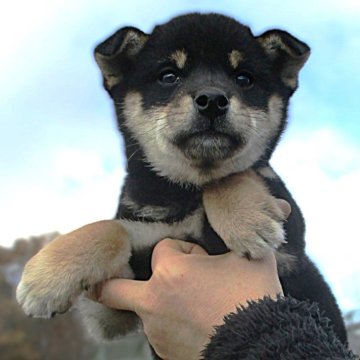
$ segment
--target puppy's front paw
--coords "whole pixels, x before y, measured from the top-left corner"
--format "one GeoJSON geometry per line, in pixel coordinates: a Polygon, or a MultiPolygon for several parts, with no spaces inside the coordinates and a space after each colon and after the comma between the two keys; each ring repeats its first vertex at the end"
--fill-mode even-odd
{"type": "Polygon", "coordinates": [[[73,302],[83,289],[81,283],[75,280],[73,274],[67,272],[66,268],[62,267],[51,260],[46,253],[39,253],[28,262],[24,270],[21,281],[17,288],[16,294],[17,300],[27,315],[33,317],[48,318],[52,317],[58,313],[64,313],[70,308],[73,302]]]}
{"type": "Polygon", "coordinates": [[[230,229],[220,229],[219,234],[224,240],[230,249],[241,255],[256,259],[264,257],[269,251],[277,249],[281,244],[285,243],[285,234],[282,225],[272,217],[272,214],[267,214],[267,210],[263,212],[259,211],[255,212],[247,212],[246,216],[242,216],[242,222],[237,227],[230,229]]]}
{"type": "Polygon", "coordinates": [[[87,290],[99,282],[113,277],[122,275],[122,269],[126,268],[130,255],[130,247],[126,231],[118,221],[102,221],[85,226],[66,235],[60,236],[47,245],[26,264],[16,295],[19,303],[27,315],[35,317],[49,318],[58,313],[64,313],[70,308],[74,301],[83,290],[87,290]]]}
{"type": "Polygon", "coordinates": [[[209,221],[212,227],[223,240],[229,248],[240,255],[244,255],[253,258],[262,258],[269,250],[278,248],[281,244],[285,243],[285,234],[283,228],[283,223],[285,217],[275,198],[271,196],[261,178],[252,171],[247,172],[229,177],[218,183],[210,185],[205,191],[203,198],[205,210],[209,221]]]}

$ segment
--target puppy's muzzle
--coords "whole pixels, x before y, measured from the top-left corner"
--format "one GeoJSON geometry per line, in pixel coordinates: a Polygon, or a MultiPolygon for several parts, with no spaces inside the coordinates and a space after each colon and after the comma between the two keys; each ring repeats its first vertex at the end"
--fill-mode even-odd
{"type": "Polygon", "coordinates": [[[194,99],[194,103],[199,113],[207,118],[212,121],[217,118],[226,114],[230,105],[230,101],[224,92],[220,90],[214,89],[207,89],[201,91],[197,93],[194,99]]]}

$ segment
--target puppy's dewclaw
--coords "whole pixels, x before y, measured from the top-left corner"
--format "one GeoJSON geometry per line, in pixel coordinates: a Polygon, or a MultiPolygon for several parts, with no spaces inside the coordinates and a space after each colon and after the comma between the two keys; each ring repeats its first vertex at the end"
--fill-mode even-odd
{"type": "Polygon", "coordinates": [[[114,276],[120,276],[123,268],[127,265],[130,255],[130,247],[126,231],[118,221],[102,221],[87,225],[70,233],[57,238],[46,246],[26,264],[21,280],[16,292],[17,300],[28,316],[48,318],[58,313],[63,313],[67,311],[81,292],[90,288],[98,282],[114,276]]]}
{"type": "Polygon", "coordinates": [[[275,198],[270,195],[268,190],[260,177],[256,175],[252,170],[247,172],[231,176],[221,181],[208,186],[204,192],[203,201],[208,220],[213,228],[224,241],[229,248],[241,255],[246,255],[256,259],[263,257],[266,253],[272,249],[277,249],[281,244],[285,243],[285,235],[282,224],[284,217],[283,213],[275,198]]]}

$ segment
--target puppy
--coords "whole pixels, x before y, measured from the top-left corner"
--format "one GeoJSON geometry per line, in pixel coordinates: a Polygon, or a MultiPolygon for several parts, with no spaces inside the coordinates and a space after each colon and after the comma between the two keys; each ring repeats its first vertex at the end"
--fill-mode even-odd
{"type": "MultiPolygon", "coordinates": [[[[228,17],[215,14],[191,14],[175,18],[163,25],[156,27],[150,35],[132,27],[122,28],[95,48],[95,58],[102,74],[105,88],[114,102],[118,125],[125,141],[128,173],[123,188],[115,221],[96,223],[57,239],[40,251],[26,266],[17,291],[17,299],[27,314],[38,317],[48,317],[67,311],[83,291],[108,278],[123,277],[145,280],[151,276],[150,260],[153,247],[161,238],[172,237],[199,243],[211,254],[219,254],[231,250],[250,258],[260,258],[268,251],[276,249],[280,276],[285,294],[317,302],[331,320],[340,339],[346,342],[346,335],[340,312],[331,291],[304,251],[304,222],[300,210],[282,181],[268,163],[285,127],[288,103],[298,84],[298,73],[311,53],[309,47],[285,31],[271,30],[255,37],[249,28],[228,17]],[[286,223],[274,197],[284,199],[290,203],[292,211],[286,223]]],[[[137,329],[141,324],[136,314],[114,310],[82,297],[79,305],[90,332],[98,338],[115,339],[137,329]]]]}

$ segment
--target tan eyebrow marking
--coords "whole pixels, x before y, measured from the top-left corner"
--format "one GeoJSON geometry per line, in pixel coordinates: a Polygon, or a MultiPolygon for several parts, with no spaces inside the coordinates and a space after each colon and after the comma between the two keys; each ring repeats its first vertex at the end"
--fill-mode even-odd
{"type": "Polygon", "coordinates": [[[186,61],[187,59],[187,55],[185,51],[183,50],[177,50],[171,54],[169,58],[172,60],[174,60],[176,64],[179,69],[183,69],[185,66],[186,61]]]}
{"type": "Polygon", "coordinates": [[[240,62],[240,61],[244,60],[244,56],[243,55],[240,51],[236,50],[232,50],[228,55],[229,60],[232,67],[235,69],[237,68],[240,62]]]}

